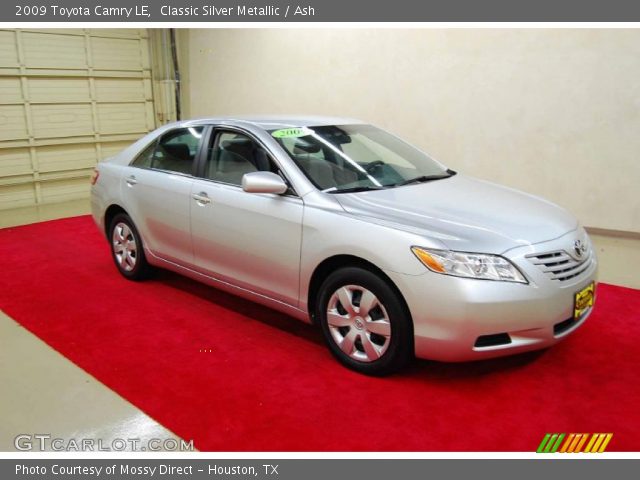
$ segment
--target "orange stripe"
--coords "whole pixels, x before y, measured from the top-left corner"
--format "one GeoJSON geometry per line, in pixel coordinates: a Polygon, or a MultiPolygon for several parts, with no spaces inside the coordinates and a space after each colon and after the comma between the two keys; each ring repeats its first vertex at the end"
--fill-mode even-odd
{"type": "Polygon", "coordinates": [[[606,434],[598,434],[598,438],[592,448],[591,453],[596,453],[598,450],[601,444],[606,436],[606,434]]]}
{"type": "Polygon", "coordinates": [[[571,433],[566,440],[559,451],[559,453],[565,453],[571,441],[574,439],[575,435],[574,433],[571,433]]]}
{"type": "Polygon", "coordinates": [[[591,450],[592,446],[594,443],[597,437],[597,435],[595,434],[593,434],[584,451],[585,453],[589,453],[591,450]]]}
{"type": "Polygon", "coordinates": [[[574,453],[574,449],[576,445],[580,439],[582,435],[583,434],[576,434],[576,435],[568,450],[568,453],[574,453]]]}
{"type": "Polygon", "coordinates": [[[584,444],[586,441],[589,435],[588,434],[584,434],[583,433],[582,438],[576,447],[575,452],[576,453],[580,453],[584,444]]]}
{"type": "Polygon", "coordinates": [[[608,435],[607,433],[604,441],[600,447],[598,451],[598,453],[603,453],[605,450],[613,435],[614,434],[610,433],[608,435]]]}

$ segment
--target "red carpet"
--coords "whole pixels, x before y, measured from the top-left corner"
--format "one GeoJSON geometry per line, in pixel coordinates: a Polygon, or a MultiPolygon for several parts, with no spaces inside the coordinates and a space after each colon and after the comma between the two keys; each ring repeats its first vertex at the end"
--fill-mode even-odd
{"type": "Polygon", "coordinates": [[[574,336],[546,352],[469,364],[443,364],[421,361],[401,375],[382,379],[363,377],[339,366],[322,344],[319,330],[279,314],[167,272],[139,285],[122,279],[112,264],[107,245],[88,216],[0,230],[1,271],[0,308],[62,354],[180,436],[194,440],[197,449],[223,451],[534,451],[546,432],[614,432],[608,451],[640,451],[640,291],[600,284],[595,313],[574,336]]]}

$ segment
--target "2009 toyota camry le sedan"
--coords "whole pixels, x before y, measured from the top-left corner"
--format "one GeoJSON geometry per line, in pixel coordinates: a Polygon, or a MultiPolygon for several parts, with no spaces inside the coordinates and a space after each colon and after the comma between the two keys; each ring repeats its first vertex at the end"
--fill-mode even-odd
{"type": "Polygon", "coordinates": [[[114,157],[99,164],[92,178],[92,208],[95,221],[108,238],[116,268],[129,280],[146,278],[154,267],[164,267],[320,326],[329,349],[341,363],[359,372],[381,375],[397,369],[413,356],[444,361],[462,361],[493,357],[549,347],[573,332],[591,313],[595,299],[596,257],[587,234],[571,214],[546,200],[455,172],[390,133],[355,120],[338,118],[274,117],[257,118],[213,118],[172,123],[150,133],[114,157]]]}

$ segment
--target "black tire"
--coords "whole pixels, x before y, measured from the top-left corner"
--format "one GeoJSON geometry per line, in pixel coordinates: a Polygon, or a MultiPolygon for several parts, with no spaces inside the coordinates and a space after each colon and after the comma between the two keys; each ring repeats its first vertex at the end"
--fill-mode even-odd
{"type": "Polygon", "coordinates": [[[129,216],[124,213],[119,213],[111,221],[108,234],[108,239],[113,260],[119,272],[126,278],[130,280],[137,281],[143,280],[149,277],[152,271],[152,268],[147,261],[144,251],[142,240],[135,225],[129,216]],[[122,242],[117,242],[115,229],[117,228],[121,238],[123,237],[122,232],[126,233],[126,240],[135,242],[135,251],[128,253],[129,258],[125,260],[124,265],[121,261],[121,254],[116,251],[118,243],[122,244],[122,242]],[[128,231],[123,229],[123,225],[127,225],[128,231]]]}
{"type": "Polygon", "coordinates": [[[386,280],[366,269],[355,267],[346,267],[335,271],[327,277],[320,287],[315,310],[315,317],[321,326],[325,340],[332,354],[345,366],[363,374],[381,376],[395,372],[404,366],[413,356],[413,332],[411,319],[403,300],[400,295],[386,280]],[[375,307],[371,309],[371,314],[364,317],[359,316],[362,306],[361,301],[366,293],[370,299],[372,293],[375,297],[375,307]],[[369,330],[372,326],[371,320],[381,320],[389,325],[390,334],[384,336],[369,330]],[[343,294],[342,287],[346,288],[346,293],[352,301],[353,316],[343,307],[338,290],[343,294]],[[339,345],[339,341],[350,337],[356,339],[350,348],[351,341],[340,344],[352,353],[347,354],[339,345]],[[366,354],[365,342],[370,351],[372,343],[379,358],[366,354]],[[351,322],[350,326],[336,327],[336,317],[339,321],[351,322]],[[332,314],[331,326],[327,314],[329,310],[332,314]]]}

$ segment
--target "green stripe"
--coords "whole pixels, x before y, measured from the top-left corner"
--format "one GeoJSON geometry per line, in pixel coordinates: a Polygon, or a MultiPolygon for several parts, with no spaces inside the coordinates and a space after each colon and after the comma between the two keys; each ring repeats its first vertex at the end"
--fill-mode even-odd
{"type": "Polygon", "coordinates": [[[550,452],[551,453],[555,453],[558,449],[559,448],[561,443],[565,436],[565,434],[563,433],[559,435],[557,440],[550,452]]]}
{"type": "Polygon", "coordinates": [[[551,437],[546,446],[543,452],[544,453],[549,453],[551,448],[553,445],[558,435],[557,433],[554,433],[551,437]]]}
{"type": "Polygon", "coordinates": [[[542,453],[545,446],[547,442],[551,436],[551,434],[547,433],[544,437],[538,448],[536,452],[538,453],[542,453]]]}

